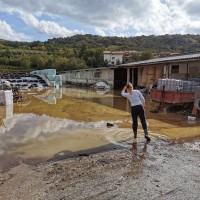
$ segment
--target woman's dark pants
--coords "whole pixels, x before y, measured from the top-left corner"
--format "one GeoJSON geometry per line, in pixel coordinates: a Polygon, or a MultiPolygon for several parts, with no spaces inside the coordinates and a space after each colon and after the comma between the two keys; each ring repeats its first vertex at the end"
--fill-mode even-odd
{"type": "Polygon", "coordinates": [[[134,133],[134,137],[137,138],[137,134],[138,122],[138,116],[139,116],[142,126],[143,129],[146,136],[148,134],[147,130],[147,126],[146,119],[144,112],[144,109],[142,105],[138,105],[136,106],[132,106],[131,108],[132,122],[133,120],[132,127],[134,133]]]}

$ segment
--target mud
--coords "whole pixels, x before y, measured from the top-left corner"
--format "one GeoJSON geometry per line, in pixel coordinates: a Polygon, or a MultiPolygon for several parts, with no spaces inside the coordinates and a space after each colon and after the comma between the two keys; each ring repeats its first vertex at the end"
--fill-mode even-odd
{"type": "Polygon", "coordinates": [[[1,199],[52,199],[64,199],[68,200],[73,199],[143,199],[199,199],[200,179],[200,161],[199,150],[195,150],[187,147],[187,145],[179,144],[170,144],[168,141],[156,139],[150,143],[145,143],[142,139],[136,144],[127,143],[131,149],[126,148],[113,150],[111,151],[59,161],[52,161],[47,163],[35,165],[27,165],[22,163],[18,166],[7,172],[0,175],[0,189],[1,199]]]}
{"type": "MultiPolygon", "coordinates": [[[[156,105],[146,97],[147,102],[146,115],[152,141],[148,143],[145,142],[140,123],[138,143],[132,144],[132,138],[130,108],[126,99],[120,96],[119,91],[115,91],[102,95],[89,90],[70,88],[63,88],[62,93],[57,100],[51,98],[53,91],[39,92],[29,94],[31,102],[28,106],[20,107],[14,104],[12,117],[5,117],[0,128],[0,199],[126,199],[199,199],[200,179],[200,122],[199,118],[192,123],[188,122],[187,115],[181,115],[179,111],[172,111],[164,109],[157,113],[151,113],[150,110],[156,105]],[[108,122],[114,126],[107,127],[108,122]]],[[[0,114],[4,116],[8,108],[0,107],[0,114]]]]}

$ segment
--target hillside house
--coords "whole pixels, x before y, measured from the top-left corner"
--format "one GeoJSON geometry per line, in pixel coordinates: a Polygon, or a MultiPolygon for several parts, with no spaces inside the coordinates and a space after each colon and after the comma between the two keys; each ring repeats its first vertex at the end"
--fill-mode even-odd
{"type": "Polygon", "coordinates": [[[112,66],[114,65],[121,64],[123,60],[123,56],[124,52],[121,51],[119,52],[105,51],[103,52],[104,56],[104,62],[105,60],[108,64],[108,66],[112,66]]]}
{"type": "Polygon", "coordinates": [[[112,66],[117,65],[124,63],[131,62],[133,61],[133,58],[134,54],[139,53],[136,51],[121,51],[115,52],[109,51],[105,51],[103,52],[104,56],[104,61],[107,61],[108,65],[108,66],[112,66]]]}

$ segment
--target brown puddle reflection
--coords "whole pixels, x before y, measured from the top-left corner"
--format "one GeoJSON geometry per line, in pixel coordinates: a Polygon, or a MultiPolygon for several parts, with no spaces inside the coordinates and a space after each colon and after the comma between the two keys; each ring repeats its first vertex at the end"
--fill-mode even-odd
{"type": "MultiPolygon", "coordinates": [[[[0,125],[0,168],[3,169],[12,157],[16,157],[16,164],[20,159],[24,160],[28,159],[55,160],[76,156],[85,155],[111,149],[115,147],[130,149],[131,145],[129,142],[132,135],[130,109],[128,101],[120,95],[120,91],[112,91],[106,94],[99,94],[92,90],[76,88],[66,88],[64,87],[59,90],[55,89],[39,91],[29,91],[27,94],[31,101],[29,105],[21,107],[16,104],[12,106],[0,106],[0,115],[3,121],[0,125]],[[110,128],[106,127],[107,122],[115,124],[110,128]]],[[[154,135],[164,135],[173,139],[188,138],[200,136],[200,122],[198,118],[194,124],[189,124],[187,120],[187,116],[181,115],[174,112],[164,112],[154,113],[148,112],[153,108],[154,103],[149,101],[147,96],[147,103],[146,114],[149,127],[150,133],[154,135]]],[[[143,133],[139,124],[139,136],[143,139],[143,133]]]]}
{"type": "Polygon", "coordinates": [[[137,142],[133,142],[132,145],[131,150],[132,154],[132,158],[135,162],[135,160],[139,160],[143,161],[141,160],[145,159],[145,155],[147,152],[147,146],[148,142],[144,142],[143,147],[140,147],[139,149],[139,144],[137,142]]]}

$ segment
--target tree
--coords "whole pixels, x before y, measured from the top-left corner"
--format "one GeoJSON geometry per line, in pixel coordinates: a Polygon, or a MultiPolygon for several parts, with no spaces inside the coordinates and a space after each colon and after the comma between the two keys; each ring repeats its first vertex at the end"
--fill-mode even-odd
{"type": "Polygon", "coordinates": [[[30,63],[31,67],[31,68],[40,70],[43,69],[43,65],[44,67],[43,63],[44,65],[41,55],[33,55],[32,57],[31,55],[30,61],[31,65],[30,63]]]}
{"type": "Polygon", "coordinates": [[[142,52],[141,57],[140,55],[140,60],[145,60],[152,59],[153,58],[153,54],[151,52],[147,51],[146,52],[142,52]]]}
{"type": "Polygon", "coordinates": [[[79,58],[81,59],[84,55],[86,51],[86,45],[84,44],[82,44],[79,54],[79,58]]]}
{"type": "Polygon", "coordinates": [[[25,70],[30,69],[30,59],[27,57],[23,57],[21,60],[20,66],[22,67],[20,68],[27,69],[25,70]]]}
{"type": "Polygon", "coordinates": [[[134,54],[133,56],[133,60],[136,61],[140,61],[141,57],[141,55],[137,53],[138,54],[134,54]]]}

